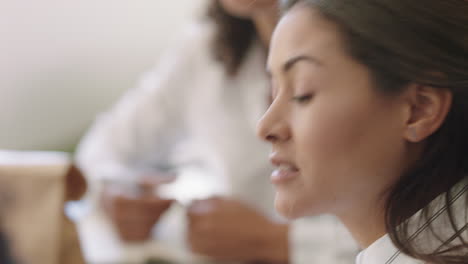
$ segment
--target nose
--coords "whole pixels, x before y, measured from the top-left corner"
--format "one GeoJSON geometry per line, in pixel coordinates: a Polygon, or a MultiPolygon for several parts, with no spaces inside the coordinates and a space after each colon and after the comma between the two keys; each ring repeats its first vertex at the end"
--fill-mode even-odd
{"type": "Polygon", "coordinates": [[[287,113],[277,102],[273,102],[257,124],[257,136],[261,139],[271,143],[276,143],[290,139],[290,132],[287,121],[286,117],[287,113]]]}

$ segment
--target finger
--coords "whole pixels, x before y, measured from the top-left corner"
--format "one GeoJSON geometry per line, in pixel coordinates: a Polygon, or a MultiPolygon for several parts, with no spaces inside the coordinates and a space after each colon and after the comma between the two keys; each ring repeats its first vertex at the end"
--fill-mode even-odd
{"type": "Polygon", "coordinates": [[[135,219],[142,218],[147,218],[151,217],[151,211],[146,210],[142,210],[142,209],[143,208],[126,206],[127,207],[119,206],[121,207],[118,206],[114,207],[111,213],[114,217],[121,218],[135,219]]]}
{"type": "Polygon", "coordinates": [[[87,189],[87,183],[84,176],[82,172],[79,168],[74,165],[71,165],[68,170],[66,176],[66,200],[77,200],[81,198],[83,196],[87,189]]]}
{"type": "Polygon", "coordinates": [[[140,241],[148,239],[151,235],[152,225],[144,224],[140,224],[135,226],[134,223],[116,223],[117,230],[120,236],[123,240],[130,241],[140,241]]]}
{"type": "Polygon", "coordinates": [[[119,194],[115,196],[114,196],[112,200],[111,200],[115,207],[122,208],[132,208],[141,207],[142,204],[144,204],[144,201],[141,199],[137,197],[133,197],[126,194],[119,194]]]}
{"type": "Polygon", "coordinates": [[[217,196],[212,196],[208,198],[202,199],[193,199],[191,203],[190,202],[189,207],[193,205],[194,206],[201,205],[199,204],[207,203],[216,204],[225,199],[221,197],[216,195],[217,196]]]}
{"type": "Polygon", "coordinates": [[[175,201],[174,199],[170,198],[165,198],[161,197],[158,195],[153,195],[149,196],[143,196],[140,198],[148,203],[153,204],[169,204],[175,201]]]}
{"type": "Polygon", "coordinates": [[[202,217],[196,216],[189,221],[187,226],[188,232],[192,235],[196,237],[205,238],[209,239],[208,238],[212,237],[212,236],[215,231],[216,226],[210,218],[206,217],[202,217]]]}
{"type": "Polygon", "coordinates": [[[117,223],[131,227],[136,228],[147,225],[154,225],[155,223],[154,218],[150,216],[152,215],[141,216],[124,214],[116,214],[113,218],[116,222],[117,223]]]}
{"type": "Polygon", "coordinates": [[[216,207],[216,203],[214,200],[208,199],[204,199],[206,200],[198,200],[194,201],[188,206],[188,210],[187,210],[190,215],[205,215],[210,213],[214,211],[216,207]]]}
{"type": "Polygon", "coordinates": [[[193,252],[200,254],[206,254],[210,251],[210,247],[208,245],[207,241],[208,237],[202,236],[200,233],[196,232],[190,232],[189,231],[187,240],[190,248],[193,252]]]}
{"type": "Polygon", "coordinates": [[[218,241],[211,239],[210,240],[206,239],[196,239],[196,238],[191,241],[190,246],[191,251],[197,254],[205,256],[219,260],[234,260],[232,253],[232,248],[225,246],[227,245],[222,245],[218,241]]]}
{"type": "Polygon", "coordinates": [[[177,178],[176,174],[172,173],[165,173],[167,174],[151,175],[143,175],[139,177],[138,184],[139,186],[144,188],[145,187],[152,187],[152,188],[162,184],[166,184],[174,182],[177,178]]]}
{"type": "Polygon", "coordinates": [[[171,199],[163,199],[155,195],[147,196],[130,195],[125,193],[121,193],[123,194],[118,194],[114,196],[112,200],[116,203],[120,205],[125,206],[135,207],[137,206],[142,207],[161,206],[165,206],[172,203],[174,201],[171,199]]]}
{"type": "Polygon", "coordinates": [[[136,217],[147,217],[152,219],[156,219],[170,207],[173,202],[172,200],[161,199],[155,198],[156,199],[138,198],[128,198],[123,196],[119,196],[112,200],[108,207],[109,211],[114,215],[125,215],[129,217],[135,216],[136,217]]]}
{"type": "Polygon", "coordinates": [[[158,201],[154,203],[149,204],[143,209],[150,215],[153,217],[157,218],[156,219],[167,211],[171,206],[173,202],[172,200],[165,200],[163,201],[158,201]]]}
{"type": "Polygon", "coordinates": [[[196,213],[197,210],[196,207],[200,206],[199,204],[201,200],[194,200],[187,206],[186,207],[186,214],[188,219],[189,225],[193,225],[197,220],[199,218],[199,214],[196,213]]]}
{"type": "Polygon", "coordinates": [[[174,202],[174,200],[170,199],[161,199],[157,197],[154,197],[142,200],[141,208],[144,210],[152,212],[162,212],[168,210],[174,202]]]}
{"type": "Polygon", "coordinates": [[[158,198],[159,200],[154,203],[158,205],[158,206],[162,208],[166,208],[166,209],[172,205],[175,201],[174,199],[162,199],[158,198]]]}

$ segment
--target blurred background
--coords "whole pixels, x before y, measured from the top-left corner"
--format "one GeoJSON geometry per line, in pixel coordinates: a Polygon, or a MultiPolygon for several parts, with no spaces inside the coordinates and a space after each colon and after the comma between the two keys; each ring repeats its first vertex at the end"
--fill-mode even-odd
{"type": "Polygon", "coordinates": [[[0,149],[31,150],[49,150],[72,151],[80,137],[91,123],[96,114],[106,109],[126,90],[134,86],[141,73],[155,64],[161,52],[177,39],[181,29],[202,13],[205,0],[186,0],[166,1],[144,0],[135,1],[121,0],[86,0],[74,1],[52,0],[31,1],[19,0],[12,1],[0,0],[0,149]]]}
{"type": "MultiPolygon", "coordinates": [[[[81,241],[85,251],[79,253],[73,224],[60,215],[65,201],[71,199],[67,185],[82,186],[79,178],[74,179],[76,173],[68,167],[70,155],[50,152],[30,152],[34,150],[73,152],[80,138],[93,121],[97,114],[108,109],[126,90],[135,86],[141,74],[153,67],[158,61],[158,57],[175,42],[183,31],[195,18],[203,15],[206,0],[181,0],[171,1],[149,0],[130,1],[126,0],[84,0],[74,1],[52,0],[30,1],[18,0],[12,1],[0,0],[0,175],[0,223],[3,230],[0,229],[0,263],[5,264],[4,256],[10,254],[12,250],[4,247],[6,242],[13,242],[18,245],[19,252],[28,252],[27,258],[35,258],[30,263],[80,263],[83,253],[87,258],[95,252],[100,253],[106,260],[123,259],[122,255],[142,257],[141,248],[124,250],[116,245],[116,238],[111,236],[92,244],[81,241]],[[8,152],[4,150],[26,150],[27,152],[8,152]],[[15,197],[16,193],[27,193],[24,197],[15,197]],[[6,241],[2,231],[6,231],[10,241],[6,241]],[[31,225],[31,219],[43,224],[31,225]],[[90,254],[88,248],[95,249],[90,254]]],[[[97,221],[92,221],[91,234],[110,226],[97,221]]],[[[75,198],[82,196],[81,190],[75,198]]]]}

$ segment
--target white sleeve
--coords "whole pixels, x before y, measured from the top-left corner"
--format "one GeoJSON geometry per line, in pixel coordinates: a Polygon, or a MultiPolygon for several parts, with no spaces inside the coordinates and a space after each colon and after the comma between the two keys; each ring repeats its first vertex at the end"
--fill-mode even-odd
{"type": "Polygon", "coordinates": [[[80,143],[77,150],[76,159],[79,166],[91,178],[104,176],[104,170],[109,171],[105,174],[114,174],[121,170],[127,169],[132,170],[138,168],[142,169],[146,166],[167,166],[167,161],[169,145],[176,140],[177,134],[172,131],[180,131],[181,121],[181,107],[176,104],[181,98],[176,93],[178,89],[173,82],[165,81],[154,72],[144,77],[140,86],[127,92],[113,108],[108,112],[100,115],[80,143]]]}
{"type": "Polygon", "coordinates": [[[290,230],[290,248],[291,264],[305,264],[316,263],[339,264],[345,264],[354,263],[358,251],[358,247],[347,230],[342,225],[337,219],[331,216],[326,215],[299,219],[291,223],[290,230]]]}
{"type": "Polygon", "coordinates": [[[87,177],[91,186],[104,178],[126,177],[133,172],[140,170],[144,171],[166,169],[169,165],[169,158],[176,143],[184,136],[185,100],[190,99],[190,95],[185,91],[190,91],[188,86],[196,75],[195,69],[200,68],[198,64],[199,50],[208,47],[201,47],[206,42],[199,38],[204,37],[191,32],[178,46],[160,60],[156,69],[144,75],[141,82],[136,88],[129,90],[109,112],[100,115],[78,146],[75,158],[77,164],[87,177]],[[187,38],[191,38],[191,45],[187,45],[187,38]]]}

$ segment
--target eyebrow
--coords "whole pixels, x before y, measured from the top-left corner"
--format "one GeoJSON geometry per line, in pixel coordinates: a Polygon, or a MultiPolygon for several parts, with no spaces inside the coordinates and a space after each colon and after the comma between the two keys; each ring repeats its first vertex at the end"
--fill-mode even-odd
{"type": "MultiPolygon", "coordinates": [[[[322,66],[323,64],[320,60],[314,57],[306,55],[298,55],[290,58],[284,63],[282,67],[282,71],[285,73],[291,70],[295,64],[296,65],[299,62],[304,61],[318,66],[322,66]]],[[[266,69],[268,75],[271,76],[271,72],[269,68],[266,69]]]]}
{"type": "Polygon", "coordinates": [[[318,66],[322,66],[323,65],[321,61],[314,57],[313,57],[306,55],[297,55],[299,56],[295,56],[287,60],[283,65],[282,69],[284,73],[288,72],[295,65],[299,62],[303,61],[308,62],[312,64],[314,64],[318,66]]]}

